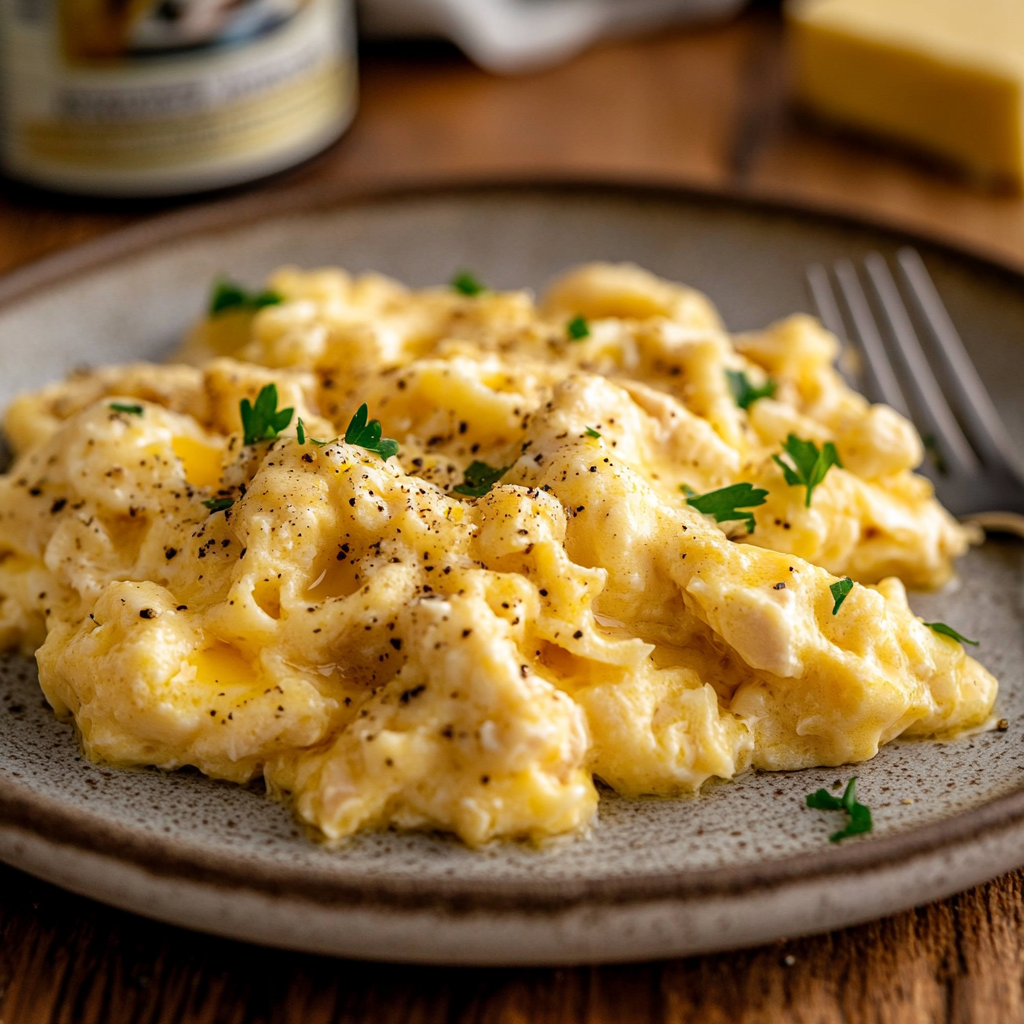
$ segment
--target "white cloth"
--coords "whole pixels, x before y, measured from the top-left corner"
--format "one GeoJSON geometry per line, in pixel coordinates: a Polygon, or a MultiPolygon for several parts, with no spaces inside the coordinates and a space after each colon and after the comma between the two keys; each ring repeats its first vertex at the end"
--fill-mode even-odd
{"type": "Polygon", "coordinates": [[[573,55],[601,36],[645,31],[671,23],[708,21],[727,17],[741,10],[747,0],[359,0],[362,31],[371,36],[442,36],[450,38],[481,66],[499,73],[516,74],[552,65],[573,55]]]}

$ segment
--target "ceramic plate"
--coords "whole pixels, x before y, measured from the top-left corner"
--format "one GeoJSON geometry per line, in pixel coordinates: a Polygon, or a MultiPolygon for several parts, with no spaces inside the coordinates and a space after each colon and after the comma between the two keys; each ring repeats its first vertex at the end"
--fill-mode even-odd
{"type": "MultiPolygon", "coordinates": [[[[867,765],[779,774],[749,772],[730,784],[709,785],[696,799],[626,801],[605,792],[592,834],[537,850],[507,844],[475,853],[442,836],[367,834],[334,851],[312,844],[258,785],[245,789],[208,780],[195,772],[122,771],[90,764],[79,755],[71,728],[55,721],[38,690],[33,664],[8,658],[0,678],[0,859],[69,889],[176,924],[272,945],[350,956],[470,964],[566,963],[650,958],[730,948],[859,922],[952,893],[1024,863],[1024,545],[993,540],[963,560],[959,582],[944,593],[914,596],[915,610],[981,639],[979,658],[1002,680],[997,711],[1010,728],[954,742],[893,743],[867,765]],[[805,808],[806,793],[854,775],[877,824],[871,835],[835,846],[826,841],[835,817],[805,808]]],[[[223,271],[253,283],[282,262],[380,270],[418,286],[445,281],[456,267],[469,267],[495,287],[538,287],[568,264],[591,259],[631,260],[708,292],[733,330],[755,327],[808,305],[801,278],[806,262],[892,250],[907,240],[890,232],[809,214],[680,193],[565,186],[452,190],[354,200],[309,193],[249,199],[144,224],[0,281],[0,402],[82,364],[162,357],[203,306],[212,276],[223,271]]],[[[1024,443],[1024,406],[1019,393],[1024,357],[1024,291],[1019,275],[955,252],[921,243],[922,252],[1016,440],[1024,443]]]]}

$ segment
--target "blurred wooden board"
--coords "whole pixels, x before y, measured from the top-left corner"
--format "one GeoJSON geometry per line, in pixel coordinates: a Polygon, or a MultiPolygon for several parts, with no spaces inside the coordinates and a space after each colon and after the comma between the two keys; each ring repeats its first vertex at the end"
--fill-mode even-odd
{"type": "MultiPolygon", "coordinates": [[[[155,924],[81,900],[6,868],[0,870],[0,1024],[31,1022],[296,1021],[611,1022],[818,1022],[1024,1021],[1024,896],[1019,872],[936,905],[859,928],[740,953],[640,966],[550,970],[444,970],[347,963],[252,948],[155,924]]],[[[331,152],[252,191],[280,189],[302,181],[366,183],[483,178],[598,177],[751,192],[839,210],[912,228],[1024,266],[1024,199],[973,191],[950,176],[877,148],[821,132],[787,111],[780,27],[771,15],[753,14],[730,26],[600,47],[564,67],[519,80],[488,77],[446,48],[375,49],[364,58],[362,110],[350,133],[331,152]]],[[[120,205],[50,196],[6,184],[0,186],[0,272],[182,203],[120,205]]]]}

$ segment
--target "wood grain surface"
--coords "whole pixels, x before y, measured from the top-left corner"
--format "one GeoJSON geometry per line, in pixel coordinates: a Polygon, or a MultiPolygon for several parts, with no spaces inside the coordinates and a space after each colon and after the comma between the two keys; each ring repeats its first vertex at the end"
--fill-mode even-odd
{"type": "MultiPolygon", "coordinates": [[[[11,869],[0,868],[0,1024],[142,1022],[424,1022],[448,1022],[746,1024],[783,1021],[799,1024],[909,1024],[913,1022],[1024,1022],[1024,876],[1015,873],[951,899],[869,925],[747,951],[646,965],[550,970],[439,969],[360,964],[266,950],[161,926],[62,892],[11,869]]],[[[728,26],[602,46],[558,69],[516,80],[488,77],[445,46],[378,47],[364,53],[361,113],[349,135],[324,156],[248,191],[271,191],[304,181],[365,183],[584,176],[718,188],[788,198],[873,217],[952,240],[1024,267],[1024,200],[975,190],[948,174],[861,141],[832,134],[802,120],[787,103],[784,41],[776,15],[757,10],[728,26]]],[[[183,203],[116,204],[57,197],[0,182],[0,271],[183,203]]]]}

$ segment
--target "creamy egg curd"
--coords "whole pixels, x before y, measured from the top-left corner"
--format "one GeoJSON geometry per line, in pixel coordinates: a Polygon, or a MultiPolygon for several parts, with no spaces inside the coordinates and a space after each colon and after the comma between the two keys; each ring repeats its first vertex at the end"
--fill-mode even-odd
{"type": "Polygon", "coordinates": [[[453,287],[413,291],[381,276],[281,269],[258,296],[221,282],[209,316],[192,330],[174,365],[135,364],[84,371],[12,402],[4,425],[17,457],[0,482],[0,644],[37,655],[41,687],[57,714],[74,722],[89,758],[118,765],[194,766],[212,777],[245,783],[259,776],[319,835],[335,842],[363,828],[441,829],[475,846],[497,838],[534,840],[584,829],[597,812],[596,778],[626,796],[692,794],[709,778],[730,779],[748,767],[781,770],[864,761],[897,736],[948,737],[987,722],[997,681],[965,652],[954,630],[937,631],[911,613],[904,588],[941,586],[971,539],[912,471],[922,458],[921,441],[906,420],[848,390],[833,368],[838,342],[809,316],[793,316],[758,333],[730,336],[706,297],[631,266],[589,265],[568,272],[536,303],[527,292],[491,292],[463,273],[453,287]]]}

